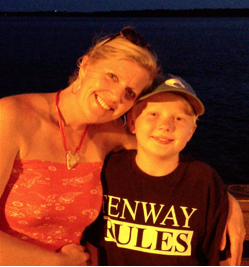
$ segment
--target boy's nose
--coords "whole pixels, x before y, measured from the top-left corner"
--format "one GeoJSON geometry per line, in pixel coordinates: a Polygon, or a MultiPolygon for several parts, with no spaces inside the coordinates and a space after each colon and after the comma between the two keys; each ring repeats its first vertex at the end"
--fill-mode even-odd
{"type": "Polygon", "coordinates": [[[175,129],[174,121],[171,119],[162,119],[159,123],[158,128],[163,130],[166,131],[174,131],[175,129]]]}

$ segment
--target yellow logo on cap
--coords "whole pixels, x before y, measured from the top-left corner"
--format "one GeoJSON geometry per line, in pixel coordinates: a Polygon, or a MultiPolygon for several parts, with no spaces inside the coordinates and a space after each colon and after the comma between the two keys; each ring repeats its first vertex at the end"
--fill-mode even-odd
{"type": "Polygon", "coordinates": [[[183,87],[181,88],[185,88],[185,87],[180,80],[176,79],[169,79],[165,81],[165,84],[170,86],[172,87],[179,88],[183,87]]]}

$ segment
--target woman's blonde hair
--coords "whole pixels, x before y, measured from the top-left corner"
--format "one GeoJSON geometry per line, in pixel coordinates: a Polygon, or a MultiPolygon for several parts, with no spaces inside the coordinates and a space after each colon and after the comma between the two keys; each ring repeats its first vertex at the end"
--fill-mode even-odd
{"type": "Polygon", "coordinates": [[[110,37],[98,40],[96,44],[91,47],[87,53],[80,58],[77,63],[78,68],[78,73],[76,72],[73,78],[69,82],[71,83],[79,77],[80,78],[82,77],[81,72],[83,71],[82,66],[83,68],[83,57],[88,56],[87,62],[90,64],[102,59],[115,59],[119,60],[120,59],[132,61],[144,68],[150,73],[150,79],[147,85],[144,89],[143,92],[150,88],[153,82],[157,77],[161,76],[161,69],[158,63],[156,58],[150,50],[141,46],[133,43],[123,36],[119,35],[112,39],[110,37]]]}

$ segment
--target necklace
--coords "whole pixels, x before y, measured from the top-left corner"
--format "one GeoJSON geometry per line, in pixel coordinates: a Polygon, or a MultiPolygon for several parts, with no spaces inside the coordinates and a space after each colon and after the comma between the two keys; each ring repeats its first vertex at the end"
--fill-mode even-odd
{"type": "Polygon", "coordinates": [[[59,124],[61,132],[64,145],[65,146],[66,154],[67,167],[69,170],[73,168],[78,162],[79,161],[79,157],[78,153],[80,150],[86,134],[88,129],[89,125],[86,126],[85,131],[84,131],[79,144],[76,150],[75,154],[72,154],[69,149],[65,134],[64,126],[63,125],[62,116],[58,105],[59,103],[59,95],[62,90],[61,90],[57,92],[56,97],[56,107],[58,114],[59,124]]]}

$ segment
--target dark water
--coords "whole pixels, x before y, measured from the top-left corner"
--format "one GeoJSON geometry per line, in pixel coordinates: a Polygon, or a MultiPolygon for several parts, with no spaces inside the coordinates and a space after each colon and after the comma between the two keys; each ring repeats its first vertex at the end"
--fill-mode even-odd
{"type": "Polygon", "coordinates": [[[95,37],[119,31],[124,26],[131,25],[144,35],[154,48],[161,60],[164,71],[181,76],[191,84],[206,107],[206,114],[199,119],[197,132],[184,151],[212,165],[227,184],[249,183],[249,162],[248,158],[249,148],[249,18],[241,18],[132,18],[44,18],[0,18],[0,54],[1,72],[0,79],[1,97],[8,95],[27,92],[45,92],[56,91],[67,86],[67,80],[75,68],[77,59],[87,50],[95,37]]]}

